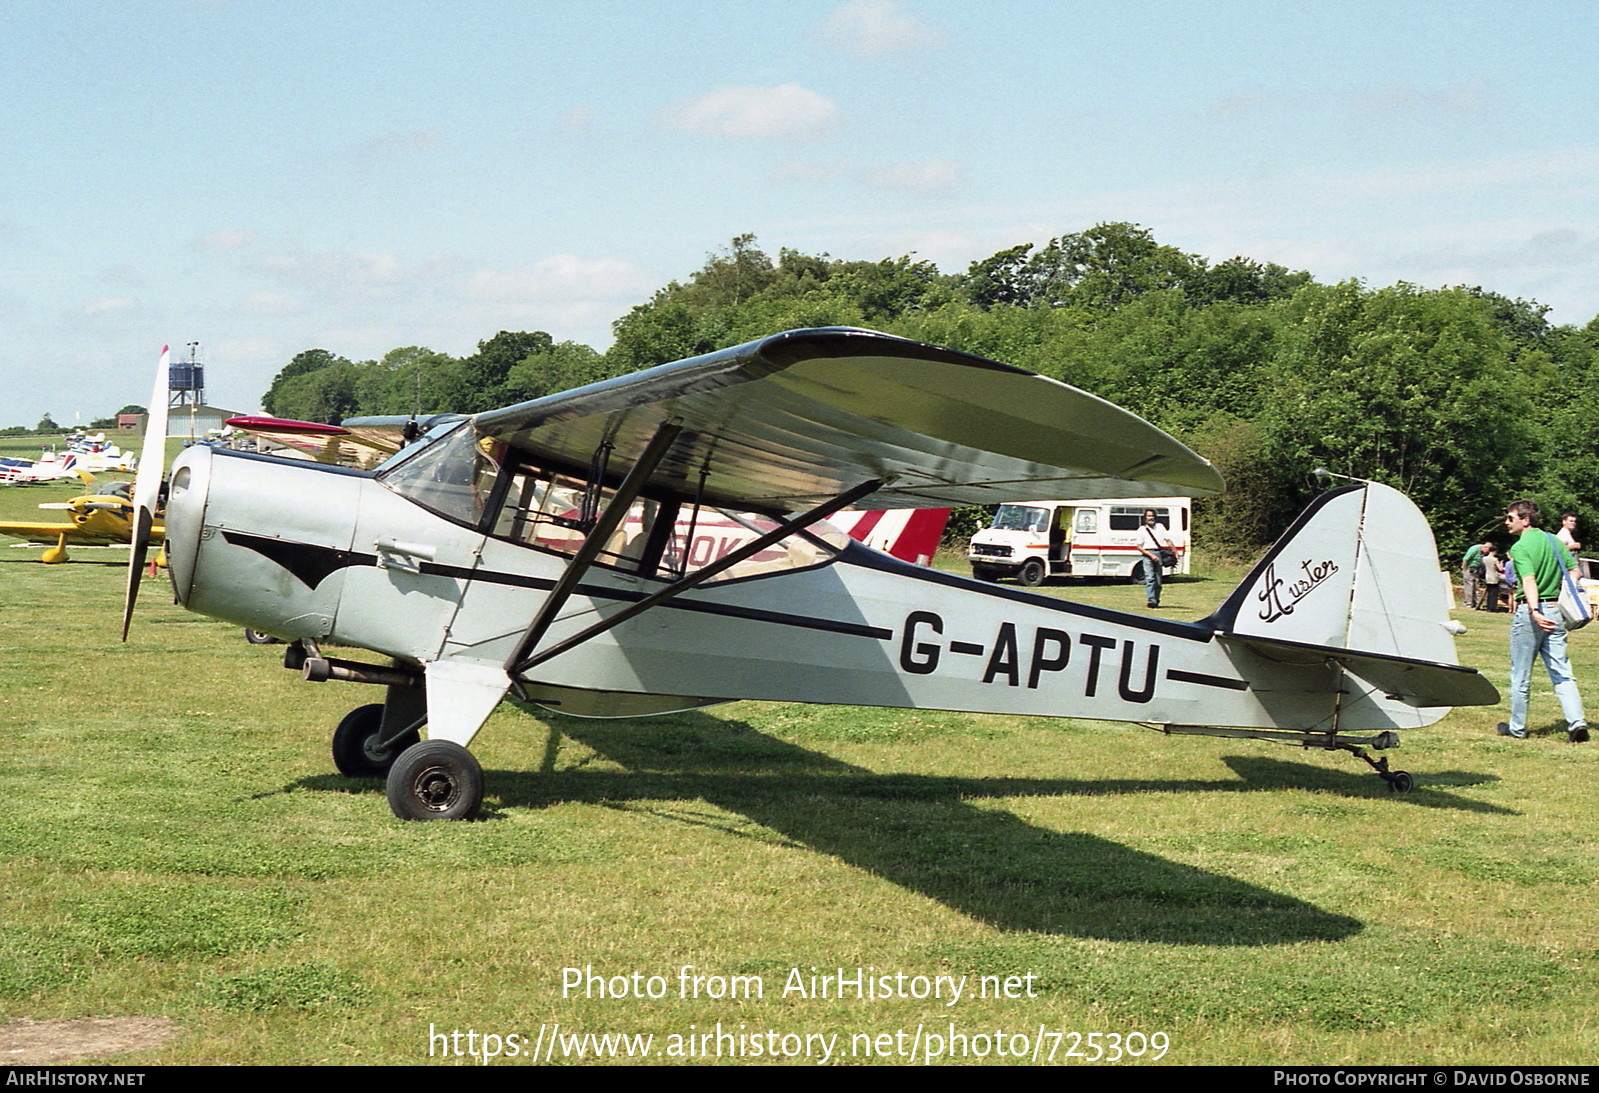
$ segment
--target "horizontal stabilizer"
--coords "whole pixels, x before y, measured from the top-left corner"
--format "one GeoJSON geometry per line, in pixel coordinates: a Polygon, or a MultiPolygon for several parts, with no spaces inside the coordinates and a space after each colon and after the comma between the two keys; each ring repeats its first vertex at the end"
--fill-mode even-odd
{"type": "Polygon", "coordinates": [[[1386,697],[1419,708],[1496,704],[1500,697],[1495,687],[1476,670],[1454,664],[1434,663],[1396,656],[1360,652],[1347,649],[1292,642],[1222,636],[1223,643],[1237,642],[1266,659],[1292,664],[1312,664],[1333,661],[1386,697]]]}

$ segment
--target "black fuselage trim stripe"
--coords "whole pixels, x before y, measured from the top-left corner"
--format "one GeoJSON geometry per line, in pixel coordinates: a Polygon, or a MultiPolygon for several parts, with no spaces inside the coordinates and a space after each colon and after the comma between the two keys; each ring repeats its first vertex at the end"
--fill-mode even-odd
{"type": "Polygon", "coordinates": [[[1249,690],[1249,684],[1242,680],[1232,679],[1178,669],[1169,669],[1165,672],[1167,678],[1175,681],[1235,690],[1249,690]]]}
{"type": "Polygon", "coordinates": [[[1164,636],[1199,642],[1210,642],[1214,636],[1211,628],[1205,625],[1164,620],[1058,599],[1019,589],[1006,588],[967,577],[912,564],[852,541],[840,556],[839,563],[879,570],[908,578],[973,592],[989,597],[1151,632],[1164,636]]]}
{"type": "MultiPolygon", "coordinates": [[[[234,531],[223,531],[223,537],[229,543],[253,550],[286,569],[308,587],[315,588],[334,571],[354,566],[378,567],[378,556],[234,531]]],[[[893,639],[892,629],[828,619],[812,618],[762,609],[702,601],[670,600],[657,606],[883,640],[893,639]]],[[[548,590],[554,587],[555,579],[424,562],[417,569],[424,575],[534,589],[548,590]]],[[[579,584],[577,592],[588,597],[635,603],[650,593],[610,588],[591,584],[579,584]]]]}

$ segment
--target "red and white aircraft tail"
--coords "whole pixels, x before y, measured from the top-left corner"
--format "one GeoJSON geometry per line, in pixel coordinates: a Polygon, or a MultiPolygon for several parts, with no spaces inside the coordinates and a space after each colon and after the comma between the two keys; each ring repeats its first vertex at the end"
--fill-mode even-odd
{"type": "Polygon", "coordinates": [[[868,546],[913,564],[929,565],[943,535],[951,510],[946,509],[898,509],[835,513],[829,521],[854,539],[868,546]]]}

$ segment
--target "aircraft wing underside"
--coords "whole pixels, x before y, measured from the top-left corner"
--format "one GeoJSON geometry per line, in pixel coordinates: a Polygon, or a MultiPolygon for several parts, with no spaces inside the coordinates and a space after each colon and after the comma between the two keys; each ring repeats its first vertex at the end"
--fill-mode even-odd
{"type": "Polygon", "coordinates": [[[603,453],[614,475],[633,465],[662,424],[678,424],[683,429],[650,477],[649,487],[759,511],[796,511],[820,504],[864,482],[883,480],[883,486],[851,503],[854,509],[911,508],[996,503],[1025,496],[1205,496],[1221,490],[1221,479],[1210,463],[1144,420],[1084,391],[1010,366],[870,331],[832,328],[795,331],[474,417],[478,434],[511,444],[540,460],[581,474],[603,453]]]}

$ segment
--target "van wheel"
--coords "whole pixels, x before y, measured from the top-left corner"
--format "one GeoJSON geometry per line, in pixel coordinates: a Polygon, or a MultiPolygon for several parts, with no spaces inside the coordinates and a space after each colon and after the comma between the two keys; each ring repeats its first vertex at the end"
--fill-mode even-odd
{"type": "Polygon", "coordinates": [[[1018,582],[1024,586],[1035,587],[1043,583],[1046,573],[1044,564],[1036,558],[1027,560],[1021,567],[1017,576],[1018,582]]]}
{"type": "Polygon", "coordinates": [[[998,580],[999,576],[998,570],[990,566],[973,564],[972,569],[973,577],[978,580],[988,582],[993,582],[998,580]]]}

